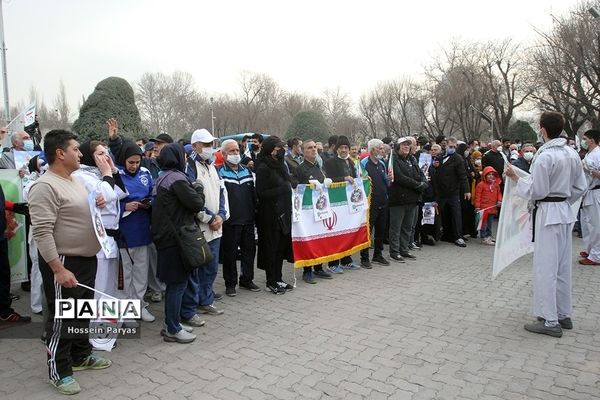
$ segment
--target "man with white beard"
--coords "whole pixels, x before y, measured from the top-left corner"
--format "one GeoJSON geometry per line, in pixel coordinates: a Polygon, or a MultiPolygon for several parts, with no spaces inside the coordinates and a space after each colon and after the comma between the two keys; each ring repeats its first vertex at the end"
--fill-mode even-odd
{"type": "Polygon", "coordinates": [[[516,182],[516,194],[533,202],[534,206],[532,218],[534,248],[533,265],[533,313],[538,317],[536,322],[523,326],[528,331],[562,338],[562,329],[572,329],[573,325],[571,320],[572,306],[571,292],[572,232],[573,225],[576,220],[576,213],[571,207],[585,192],[587,185],[581,161],[577,153],[567,145],[566,139],[559,137],[564,127],[564,118],[560,113],[548,111],[540,116],[540,131],[544,144],[540,148],[532,162],[529,177],[520,179],[510,164],[505,165],[505,174],[516,182]]]}
{"type": "Polygon", "coordinates": [[[600,137],[600,130],[589,130],[584,134],[583,139],[588,148],[588,152],[583,161],[584,168],[589,182],[588,190],[582,201],[581,217],[582,235],[585,244],[586,250],[580,253],[581,258],[578,264],[587,265],[600,265],[600,229],[597,228],[600,226],[600,149],[599,145],[600,137]]]}

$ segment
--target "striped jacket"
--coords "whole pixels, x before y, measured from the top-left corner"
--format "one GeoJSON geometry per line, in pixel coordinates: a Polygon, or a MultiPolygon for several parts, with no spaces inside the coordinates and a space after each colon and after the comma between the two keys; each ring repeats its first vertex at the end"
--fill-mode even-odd
{"type": "Polygon", "coordinates": [[[230,218],[224,223],[230,225],[243,225],[254,224],[257,200],[255,189],[253,174],[249,169],[238,163],[238,171],[232,169],[225,163],[219,170],[219,176],[223,181],[226,189],[230,211],[230,218]]]}

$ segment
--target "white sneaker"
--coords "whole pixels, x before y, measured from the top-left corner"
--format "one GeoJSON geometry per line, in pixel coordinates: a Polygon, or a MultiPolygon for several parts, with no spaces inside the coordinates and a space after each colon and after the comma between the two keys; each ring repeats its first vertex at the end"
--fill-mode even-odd
{"type": "Polygon", "coordinates": [[[143,307],[145,308],[142,308],[141,317],[142,321],[147,322],[153,322],[155,321],[155,317],[149,312],[147,308],[143,307]]]}
{"type": "MultiPolygon", "coordinates": [[[[191,333],[193,332],[194,328],[188,325],[187,325],[180,323],[181,330],[182,329],[186,331],[186,332],[191,333]]],[[[160,333],[162,335],[160,336],[165,336],[164,333],[165,332],[167,331],[167,327],[165,323],[164,322],[160,333]]]]}
{"type": "Polygon", "coordinates": [[[185,329],[181,329],[178,333],[174,334],[174,335],[169,333],[168,330],[165,330],[163,336],[163,340],[166,342],[189,343],[193,342],[196,338],[195,334],[187,332],[185,329]]]}

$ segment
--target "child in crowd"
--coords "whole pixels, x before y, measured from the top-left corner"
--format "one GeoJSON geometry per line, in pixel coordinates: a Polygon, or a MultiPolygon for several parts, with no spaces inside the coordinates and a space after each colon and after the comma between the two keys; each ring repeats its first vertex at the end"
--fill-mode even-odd
{"type": "Polygon", "coordinates": [[[501,206],[502,198],[502,194],[500,188],[501,179],[492,166],[486,166],[483,171],[483,179],[477,184],[475,192],[475,212],[483,211],[480,217],[485,221],[481,224],[480,235],[482,244],[489,245],[494,245],[495,241],[492,237],[492,219],[497,213],[497,207],[501,206]]]}

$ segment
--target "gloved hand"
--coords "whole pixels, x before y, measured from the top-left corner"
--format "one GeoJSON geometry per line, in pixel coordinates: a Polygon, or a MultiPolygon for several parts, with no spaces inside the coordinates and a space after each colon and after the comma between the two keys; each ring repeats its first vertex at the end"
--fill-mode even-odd
{"type": "Polygon", "coordinates": [[[29,210],[28,203],[14,203],[13,208],[13,212],[16,213],[24,215],[29,215],[29,210]]]}

